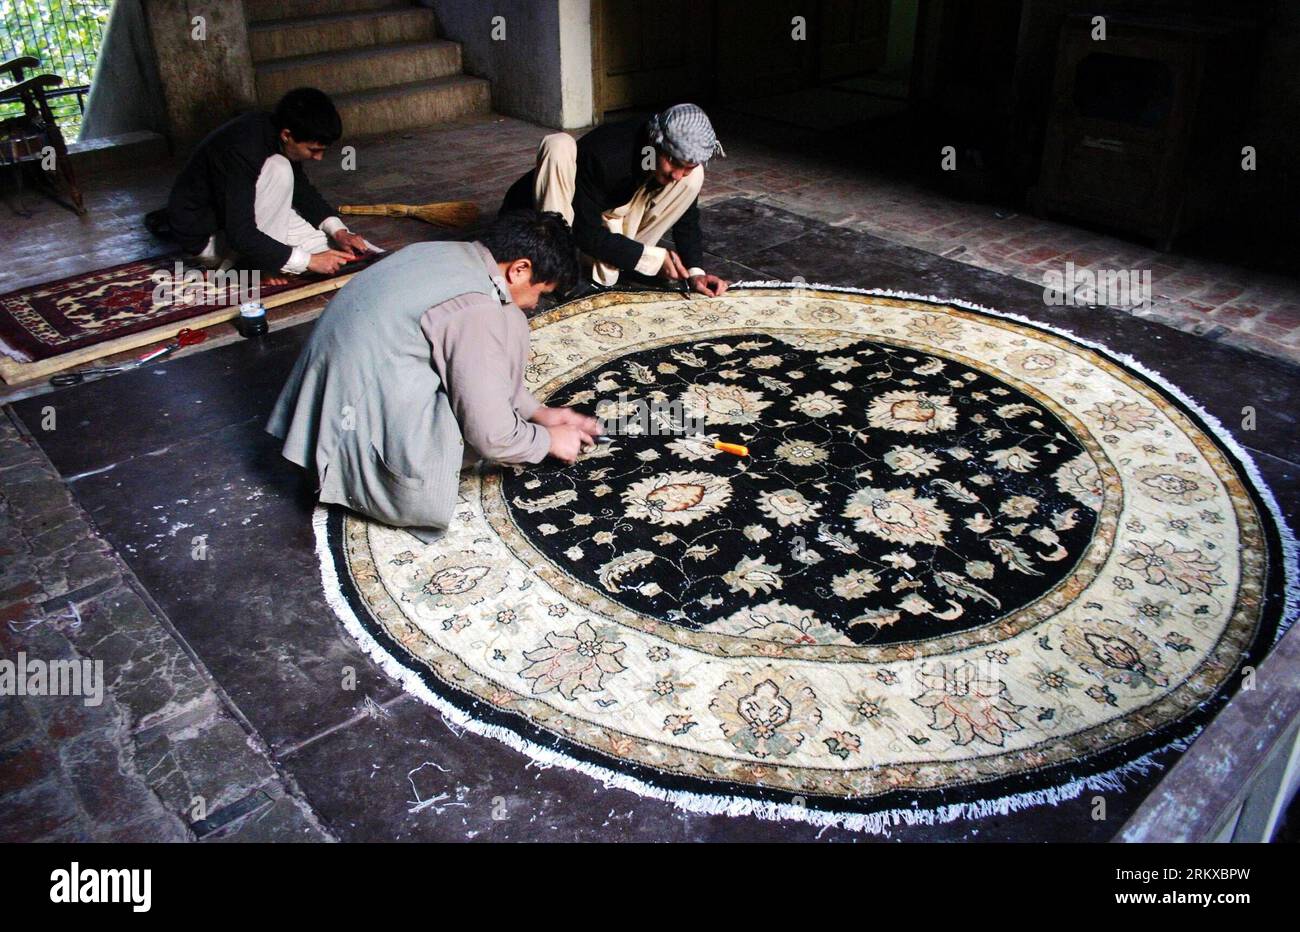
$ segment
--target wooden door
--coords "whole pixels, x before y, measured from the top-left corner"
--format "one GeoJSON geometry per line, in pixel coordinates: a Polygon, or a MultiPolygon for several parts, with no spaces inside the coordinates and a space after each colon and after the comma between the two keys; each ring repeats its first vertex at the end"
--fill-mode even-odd
{"type": "Polygon", "coordinates": [[[653,4],[631,0],[593,0],[593,52],[597,118],[606,111],[633,108],[643,108],[706,98],[710,89],[701,85],[706,79],[709,55],[711,18],[708,0],[657,0],[653,4]]]}
{"type": "Polygon", "coordinates": [[[759,4],[746,0],[717,0],[717,83],[719,95],[723,100],[749,99],[770,96],[806,87],[816,33],[816,8],[806,0],[768,0],[759,4]],[[802,38],[796,38],[796,17],[802,25],[802,38]]]}

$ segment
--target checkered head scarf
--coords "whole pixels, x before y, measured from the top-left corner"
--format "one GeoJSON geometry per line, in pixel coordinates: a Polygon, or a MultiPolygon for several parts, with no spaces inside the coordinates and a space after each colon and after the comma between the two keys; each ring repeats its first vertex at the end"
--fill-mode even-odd
{"type": "Polygon", "coordinates": [[[703,165],[716,155],[726,157],[725,152],[717,139],[709,118],[701,108],[693,104],[685,103],[675,105],[652,117],[648,123],[649,141],[680,162],[703,165]]]}

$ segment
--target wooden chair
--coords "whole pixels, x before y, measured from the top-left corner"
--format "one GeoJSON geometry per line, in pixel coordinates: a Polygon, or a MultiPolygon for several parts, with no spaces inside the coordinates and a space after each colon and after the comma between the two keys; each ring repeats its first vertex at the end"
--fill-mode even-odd
{"type": "Polygon", "coordinates": [[[86,210],[63,136],[49,106],[45,90],[62,85],[63,78],[50,74],[40,74],[24,79],[24,71],[38,68],[39,60],[27,55],[0,63],[0,76],[10,75],[14,83],[0,88],[0,103],[22,102],[24,111],[21,115],[0,119],[0,165],[15,165],[17,170],[21,195],[23,162],[44,163],[44,149],[48,146],[54,150],[54,171],[46,173],[56,193],[64,193],[78,214],[85,214],[86,210]]]}

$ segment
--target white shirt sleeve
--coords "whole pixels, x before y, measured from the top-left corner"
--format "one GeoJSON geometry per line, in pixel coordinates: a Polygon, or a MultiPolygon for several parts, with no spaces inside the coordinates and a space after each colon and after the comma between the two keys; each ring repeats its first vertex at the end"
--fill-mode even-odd
{"type": "Polygon", "coordinates": [[[337,216],[332,216],[324,219],[321,223],[319,227],[327,236],[333,237],[337,232],[348,229],[345,223],[337,216]]]}
{"type": "MultiPolygon", "coordinates": [[[[634,268],[637,273],[647,276],[653,276],[659,273],[667,256],[667,250],[662,247],[654,246],[645,246],[642,256],[634,268]]],[[[704,270],[698,267],[692,267],[687,270],[690,277],[706,274],[704,270]]]]}
{"type": "Polygon", "coordinates": [[[287,274],[302,274],[306,271],[312,254],[307,250],[300,246],[293,246],[290,258],[282,268],[281,271],[287,274]]]}
{"type": "Polygon", "coordinates": [[[659,272],[667,256],[667,252],[664,248],[656,246],[645,246],[641,259],[635,265],[635,271],[641,275],[654,276],[659,272]]]}

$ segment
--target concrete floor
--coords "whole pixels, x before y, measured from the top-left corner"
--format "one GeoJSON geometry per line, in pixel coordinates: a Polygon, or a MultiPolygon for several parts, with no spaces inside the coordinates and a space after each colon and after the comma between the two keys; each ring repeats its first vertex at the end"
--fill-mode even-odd
{"type": "MultiPolygon", "coordinates": [[[[0,646],[6,654],[103,656],[113,688],[105,706],[90,711],[32,697],[0,704],[0,838],[334,838],[346,840],[877,840],[872,836],[743,818],[694,816],[560,769],[540,770],[500,743],[459,732],[396,686],[356,650],[323,600],[303,483],[260,426],[310,326],[284,327],[261,342],[234,341],[134,373],[16,402],[0,429],[0,523],[9,552],[0,579],[0,646]],[[205,560],[193,559],[192,540],[205,534],[205,560]],[[442,795],[440,803],[415,812],[413,802],[442,795]],[[343,688],[345,668],[356,670],[356,688],[343,688]]],[[[792,177],[740,143],[708,193],[704,218],[712,271],[737,278],[780,278],[941,294],[1024,314],[1126,351],[1186,390],[1249,447],[1289,516],[1300,511],[1299,383],[1296,366],[1112,310],[1044,307],[1041,285],[928,252],[773,204],[775,186],[792,177]],[[1255,431],[1237,431],[1244,403],[1258,411],[1255,431]],[[762,200],[745,195],[742,184],[764,191],[762,200]]],[[[362,147],[356,177],[327,169],[315,174],[327,196],[368,201],[474,198],[488,208],[525,165],[540,130],[514,120],[465,125],[362,147]]],[[[81,248],[48,217],[46,261],[27,251],[9,266],[0,289],[135,258],[157,248],[133,224],[139,210],[156,204],[166,184],[156,171],[119,180],[112,213],[95,216],[81,248]]],[[[1160,776],[1153,772],[1108,797],[1108,818],[1094,822],[1089,798],[1001,817],[896,831],[893,840],[1109,840],[1160,776]]],[[[897,193],[895,216],[970,208],[897,193]]],[[[413,220],[385,227],[390,240],[430,234],[413,220]]],[[[842,191],[836,209],[866,215],[867,201],[842,191]]],[[[795,170],[811,178],[823,170],[806,158],[795,170]]]]}

